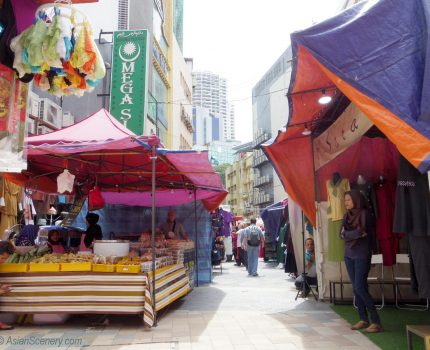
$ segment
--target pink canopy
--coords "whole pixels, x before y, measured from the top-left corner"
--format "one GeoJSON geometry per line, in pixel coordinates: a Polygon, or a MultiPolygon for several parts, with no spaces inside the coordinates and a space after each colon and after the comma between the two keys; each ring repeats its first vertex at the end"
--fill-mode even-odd
{"type": "Polygon", "coordinates": [[[104,109],[102,109],[85,119],[71,126],[49,133],[30,137],[26,140],[29,144],[31,146],[43,144],[59,144],[70,143],[93,144],[110,140],[121,140],[128,136],[137,136],[128,129],[104,109]]]}
{"type": "MultiPolygon", "coordinates": [[[[57,193],[56,177],[66,168],[76,176],[74,184],[80,184],[80,189],[86,193],[96,184],[101,190],[108,204],[120,204],[150,206],[151,180],[152,174],[151,147],[161,147],[159,139],[155,136],[137,137],[122,125],[105,110],[101,110],[83,121],[64,129],[43,135],[27,138],[28,170],[18,174],[6,174],[7,178],[23,186],[50,193],[57,193]]],[[[188,203],[194,200],[194,190],[197,199],[202,200],[208,210],[212,210],[218,207],[227,195],[219,176],[213,169],[208,159],[207,152],[189,151],[175,151],[156,148],[156,206],[168,206],[188,203]]]]}

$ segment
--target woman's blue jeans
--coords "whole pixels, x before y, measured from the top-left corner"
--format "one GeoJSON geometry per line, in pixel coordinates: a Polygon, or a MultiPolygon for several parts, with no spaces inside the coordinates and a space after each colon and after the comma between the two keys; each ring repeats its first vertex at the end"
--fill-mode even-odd
{"type": "Polygon", "coordinates": [[[373,300],[368,291],[368,285],[367,280],[370,267],[370,259],[353,259],[345,256],[345,263],[353,288],[356,305],[358,309],[360,320],[368,322],[368,311],[372,323],[380,324],[380,319],[374,304],[373,300]]]}

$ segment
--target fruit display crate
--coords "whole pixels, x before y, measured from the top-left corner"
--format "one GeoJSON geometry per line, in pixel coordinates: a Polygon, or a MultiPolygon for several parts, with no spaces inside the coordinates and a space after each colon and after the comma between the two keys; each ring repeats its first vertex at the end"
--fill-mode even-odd
{"type": "Polygon", "coordinates": [[[119,273],[140,273],[141,271],[141,266],[139,265],[116,265],[116,272],[119,273]]]}
{"type": "Polygon", "coordinates": [[[88,271],[92,271],[92,263],[90,262],[82,262],[78,263],[61,263],[60,266],[60,271],[65,272],[71,272],[88,271]]]}
{"type": "Polygon", "coordinates": [[[23,272],[27,272],[29,268],[28,264],[22,263],[3,263],[5,264],[0,264],[0,273],[8,273],[23,272]]]}
{"type": "Polygon", "coordinates": [[[59,272],[60,270],[60,264],[58,263],[31,263],[27,265],[29,266],[28,272],[59,272]]]}
{"type": "Polygon", "coordinates": [[[113,273],[116,269],[116,265],[110,264],[92,264],[92,271],[95,272],[113,273]]]}

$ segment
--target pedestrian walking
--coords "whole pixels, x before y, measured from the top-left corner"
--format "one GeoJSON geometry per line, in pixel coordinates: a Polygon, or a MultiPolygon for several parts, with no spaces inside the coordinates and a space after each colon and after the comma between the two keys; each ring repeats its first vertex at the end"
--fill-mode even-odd
{"type": "Polygon", "coordinates": [[[244,241],[245,237],[245,230],[248,225],[246,224],[248,223],[242,223],[239,225],[239,229],[237,233],[237,243],[239,259],[237,262],[237,266],[241,266],[243,264],[246,268],[247,266],[247,253],[245,249],[245,245],[244,241]]]}
{"type": "Polygon", "coordinates": [[[252,217],[250,226],[245,229],[244,238],[243,242],[245,243],[245,247],[247,252],[248,263],[247,268],[249,276],[254,276],[254,277],[258,276],[257,270],[258,268],[258,263],[260,247],[260,243],[264,246],[264,235],[260,228],[256,224],[256,219],[252,217]]]}

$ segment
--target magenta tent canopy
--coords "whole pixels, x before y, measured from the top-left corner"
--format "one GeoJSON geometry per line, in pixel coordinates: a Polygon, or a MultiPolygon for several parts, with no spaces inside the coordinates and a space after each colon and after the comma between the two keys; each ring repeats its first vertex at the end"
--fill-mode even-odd
{"type": "Polygon", "coordinates": [[[27,138],[28,169],[19,174],[5,174],[8,179],[22,186],[50,193],[57,193],[56,177],[66,168],[76,176],[75,183],[80,183],[80,189],[86,194],[96,183],[108,204],[118,204],[150,206],[152,202],[151,193],[152,164],[151,159],[152,147],[156,147],[156,165],[155,172],[156,180],[155,205],[159,207],[183,204],[194,201],[194,190],[196,199],[202,200],[207,210],[214,210],[219,206],[227,195],[220,178],[209,162],[207,152],[165,150],[156,136],[136,136],[109,114],[103,109],[84,120],[69,127],[47,134],[27,138]]]}

